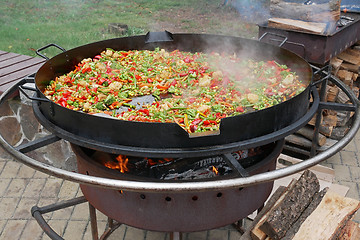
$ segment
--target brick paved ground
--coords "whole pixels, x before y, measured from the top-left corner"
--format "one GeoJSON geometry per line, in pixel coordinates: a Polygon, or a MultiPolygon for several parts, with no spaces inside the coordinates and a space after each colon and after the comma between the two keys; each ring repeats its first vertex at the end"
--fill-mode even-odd
{"type": "MultiPolygon", "coordinates": [[[[35,205],[44,206],[82,195],[78,184],[53,177],[34,170],[14,160],[0,148],[0,240],[16,239],[27,240],[48,239],[30,213],[31,207],[35,205]]],[[[358,133],[354,140],[340,152],[323,163],[325,165],[335,169],[336,177],[336,183],[349,187],[348,197],[360,200],[360,157],[358,151],[360,147],[360,133],[358,133]]],[[[79,205],[43,215],[53,229],[66,239],[91,239],[91,234],[87,202],[79,205]]],[[[19,142],[30,139],[37,134],[38,130],[24,131],[25,138],[17,135],[16,129],[22,129],[25,125],[38,129],[32,117],[26,121],[22,120],[27,113],[10,103],[10,107],[0,109],[0,116],[4,116],[4,113],[16,112],[23,116],[21,120],[21,126],[17,126],[18,117],[10,117],[0,118],[1,126],[13,126],[8,129],[0,129],[6,132],[8,141],[19,142]]],[[[151,240],[170,239],[169,234],[141,230],[126,226],[120,226],[109,239],[133,240],[142,239],[151,240]]],[[[239,239],[240,235],[231,225],[222,228],[209,231],[192,233],[183,235],[183,240],[205,240],[228,240],[239,239]]],[[[105,216],[98,212],[99,232],[103,231],[107,220],[105,216]]],[[[55,151],[60,148],[68,150],[60,143],[48,151],[40,151],[55,156],[59,153],[55,151]]],[[[355,216],[355,222],[360,222],[360,213],[355,216]]],[[[43,157],[45,161],[49,161],[47,157],[43,157]]],[[[51,163],[57,165],[62,163],[51,163]]]]}

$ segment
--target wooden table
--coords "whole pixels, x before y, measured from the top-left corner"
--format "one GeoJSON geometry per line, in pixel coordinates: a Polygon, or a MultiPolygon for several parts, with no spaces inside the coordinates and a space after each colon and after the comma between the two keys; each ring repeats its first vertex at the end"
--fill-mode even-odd
{"type": "Polygon", "coordinates": [[[41,58],[28,56],[14,53],[5,52],[0,50],[0,95],[7,89],[15,84],[26,76],[37,72],[38,70],[46,60],[41,58]]]}

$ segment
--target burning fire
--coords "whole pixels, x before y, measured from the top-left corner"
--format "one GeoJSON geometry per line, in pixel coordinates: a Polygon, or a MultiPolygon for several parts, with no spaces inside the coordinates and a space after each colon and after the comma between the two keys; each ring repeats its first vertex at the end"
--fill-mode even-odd
{"type": "Polygon", "coordinates": [[[128,166],[127,168],[128,158],[126,156],[122,155],[118,155],[116,158],[116,160],[117,160],[119,164],[119,168],[120,172],[125,173],[123,172],[129,171],[128,166]]]}
{"type": "Polygon", "coordinates": [[[211,169],[217,176],[219,173],[218,169],[214,166],[211,166],[211,169]]]}
{"type": "Polygon", "coordinates": [[[154,160],[149,158],[146,158],[148,162],[149,167],[150,166],[154,166],[155,165],[164,163],[173,161],[173,159],[172,158],[168,158],[158,159],[154,160]]]}
{"type": "Polygon", "coordinates": [[[122,155],[118,155],[116,158],[117,162],[111,161],[105,161],[103,162],[104,166],[105,166],[111,169],[116,169],[123,173],[129,171],[127,164],[128,164],[128,158],[126,156],[122,155]]]}

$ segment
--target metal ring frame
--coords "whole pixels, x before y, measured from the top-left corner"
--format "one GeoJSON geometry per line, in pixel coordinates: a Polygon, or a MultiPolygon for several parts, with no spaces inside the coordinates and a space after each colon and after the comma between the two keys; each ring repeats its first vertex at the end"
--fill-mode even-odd
{"type": "MultiPolygon", "coordinates": [[[[354,111],[355,112],[352,126],[347,134],[339,141],[331,147],[315,156],[296,164],[280,169],[275,170],[246,177],[206,182],[186,182],[178,183],[146,182],[123,180],[119,180],[90,176],[68,171],[51,166],[40,162],[27,156],[12,146],[0,135],[0,143],[9,154],[19,161],[35,169],[45,173],[51,175],[67,180],[83,184],[99,187],[120,190],[147,192],[180,192],[199,191],[218,190],[228,188],[233,188],[244,187],[271,181],[305,170],[321,162],[334,155],[348,144],[358,131],[360,124],[359,101],[348,87],[338,79],[329,75],[331,81],[346,93],[352,104],[350,108],[346,107],[349,104],[338,104],[332,108],[338,110],[354,111]]],[[[0,95],[0,105],[14,93],[17,91],[17,84],[0,95]]],[[[320,110],[322,109],[331,108],[331,104],[321,102],[319,106],[320,110]]],[[[325,70],[313,67],[317,72],[324,73],[325,70]]]]}

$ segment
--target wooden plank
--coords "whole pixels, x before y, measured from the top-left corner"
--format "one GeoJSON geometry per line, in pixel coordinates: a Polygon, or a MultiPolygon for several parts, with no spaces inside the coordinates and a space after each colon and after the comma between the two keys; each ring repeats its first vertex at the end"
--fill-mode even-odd
{"type": "Polygon", "coordinates": [[[42,65],[42,63],[37,63],[37,64],[32,66],[10,74],[5,76],[0,77],[0,86],[4,86],[12,82],[16,82],[20,80],[26,76],[35,73],[42,65]]]}
{"type": "Polygon", "coordinates": [[[295,30],[310,33],[319,34],[323,34],[327,28],[327,24],[323,23],[307,22],[299,20],[296,20],[284,18],[270,18],[268,21],[268,26],[270,27],[283,29],[288,30],[295,30]]]}
{"type": "Polygon", "coordinates": [[[19,56],[20,56],[20,54],[12,53],[5,53],[7,54],[0,55],[0,60],[0,64],[2,64],[1,62],[4,61],[9,60],[7,59],[15,58],[19,56]]]}
{"type": "Polygon", "coordinates": [[[10,66],[26,60],[31,59],[32,59],[32,57],[25,55],[20,55],[17,57],[15,57],[2,62],[1,62],[0,66],[0,70],[4,68],[6,68],[10,66]]]}
{"type": "Polygon", "coordinates": [[[21,61],[13,64],[5,68],[0,69],[0,77],[2,77],[8,75],[12,73],[17,72],[30,67],[44,62],[46,60],[39,58],[31,58],[24,61],[21,61]]]}
{"type": "Polygon", "coordinates": [[[325,195],[320,204],[304,222],[292,240],[307,240],[309,239],[326,240],[333,238],[339,226],[343,226],[355,212],[359,209],[360,205],[359,201],[354,199],[343,197],[329,190],[325,195]]]}

